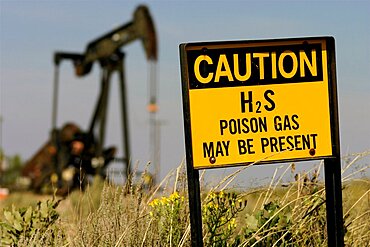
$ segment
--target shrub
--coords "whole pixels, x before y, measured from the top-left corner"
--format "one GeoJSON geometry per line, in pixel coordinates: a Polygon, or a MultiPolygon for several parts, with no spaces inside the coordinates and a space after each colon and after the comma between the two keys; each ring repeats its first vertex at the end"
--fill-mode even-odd
{"type": "Polygon", "coordinates": [[[237,246],[240,242],[240,236],[234,233],[237,227],[236,222],[237,214],[243,210],[245,206],[243,204],[241,199],[237,199],[236,193],[227,193],[221,190],[220,192],[211,192],[208,196],[204,205],[202,214],[203,216],[203,224],[205,227],[205,242],[206,246],[237,246]]]}
{"type": "Polygon", "coordinates": [[[149,205],[151,208],[150,215],[158,227],[158,233],[159,237],[158,242],[165,246],[178,246],[186,229],[187,223],[187,218],[183,215],[187,215],[185,201],[185,196],[180,196],[178,192],[173,192],[170,196],[166,197],[164,196],[160,198],[156,199],[149,203],[149,205]]]}
{"type": "Polygon", "coordinates": [[[56,209],[60,201],[54,198],[51,200],[47,200],[43,202],[39,202],[35,208],[30,207],[17,209],[13,205],[11,210],[4,210],[5,221],[0,223],[1,240],[1,244],[7,246],[19,246],[23,245],[28,246],[32,246],[32,244],[37,238],[39,243],[43,242],[53,246],[53,241],[48,241],[51,239],[57,238],[63,242],[64,238],[64,234],[57,227],[56,223],[59,217],[59,215],[56,209]],[[47,235],[51,234],[51,238],[47,235]]]}

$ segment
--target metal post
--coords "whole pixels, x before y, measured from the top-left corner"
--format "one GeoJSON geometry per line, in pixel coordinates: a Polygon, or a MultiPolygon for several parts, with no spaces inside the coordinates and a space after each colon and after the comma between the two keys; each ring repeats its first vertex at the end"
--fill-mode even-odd
{"type": "MultiPolygon", "coordinates": [[[[184,130],[185,134],[186,154],[187,173],[188,183],[189,207],[190,212],[191,234],[191,243],[192,247],[203,247],[202,222],[201,202],[200,195],[199,170],[194,169],[193,162],[193,157],[191,141],[191,133],[190,128],[185,127],[184,130]]],[[[184,122],[184,126],[190,126],[189,91],[187,68],[187,61],[185,49],[185,45],[183,43],[180,47],[180,54],[182,85],[183,89],[182,92],[183,104],[184,122]]]]}
{"type": "Polygon", "coordinates": [[[102,91],[102,94],[101,107],[99,111],[99,128],[100,128],[99,132],[98,151],[98,155],[102,157],[105,137],[106,120],[107,114],[108,100],[111,72],[108,68],[104,67],[103,68],[102,91]]]}
{"type": "Polygon", "coordinates": [[[342,198],[341,177],[341,173],[340,158],[335,158],[331,159],[324,159],[325,173],[325,181],[326,199],[327,223],[328,245],[330,247],[339,247],[344,246],[344,241],[343,218],[342,198]]]}
{"type": "Polygon", "coordinates": [[[53,97],[52,116],[52,128],[53,130],[56,129],[57,121],[57,116],[58,102],[58,98],[59,80],[59,63],[55,64],[54,78],[53,97]]]}
{"type": "Polygon", "coordinates": [[[59,189],[62,185],[62,168],[63,164],[62,163],[63,161],[61,157],[61,153],[59,140],[58,138],[59,132],[57,129],[57,118],[58,102],[59,80],[59,61],[55,61],[54,80],[53,95],[52,116],[52,123],[51,140],[51,144],[55,147],[56,151],[56,152],[53,158],[54,165],[58,179],[57,182],[57,186],[59,189]]]}
{"type": "Polygon", "coordinates": [[[5,156],[2,146],[2,128],[3,118],[0,114],[0,186],[2,186],[3,182],[3,170],[6,170],[3,167],[3,161],[5,156]]]}
{"type": "Polygon", "coordinates": [[[120,62],[118,70],[119,74],[121,99],[121,115],[122,131],[122,135],[124,155],[124,163],[125,161],[126,165],[124,168],[124,172],[122,172],[126,175],[126,179],[128,179],[131,173],[129,157],[130,155],[129,135],[128,131],[129,127],[128,121],[126,93],[125,81],[124,72],[124,55],[125,54],[121,53],[119,54],[120,58],[120,62]]]}
{"type": "Polygon", "coordinates": [[[90,123],[89,129],[89,133],[93,134],[95,126],[99,120],[100,114],[102,108],[104,97],[105,92],[104,91],[103,83],[105,79],[106,70],[102,68],[101,73],[101,89],[98,101],[97,101],[92,119],[90,123]]]}
{"type": "Polygon", "coordinates": [[[149,145],[150,143],[149,150],[150,158],[152,162],[153,178],[153,184],[157,184],[159,181],[160,172],[159,147],[159,125],[157,117],[157,98],[158,92],[157,81],[156,64],[156,60],[150,59],[148,63],[148,96],[149,100],[148,104],[149,120],[149,145]]]}
{"type": "Polygon", "coordinates": [[[344,225],[343,218],[342,195],[341,172],[340,143],[339,128],[338,97],[337,93],[336,72],[335,45],[334,38],[327,39],[328,53],[328,64],[331,66],[328,68],[329,86],[330,90],[329,95],[331,109],[330,113],[331,115],[331,122],[333,150],[333,154],[334,158],[329,158],[324,160],[324,164],[326,200],[328,245],[330,247],[340,247],[344,246],[344,225]]]}
{"type": "MultiPolygon", "coordinates": [[[[153,144],[154,146],[152,147],[153,151],[154,170],[155,171],[154,176],[154,183],[152,184],[156,184],[160,182],[160,146],[161,126],[161,122],[155,118],[154,121],[154,137],[153,144]]],[[[155,113],[150,113],[153,114],[155,113]]]]}
{"type": "Polygon", "coordinates": [[[191,243],[192,247],[203,247],[202,224],[202,218],[201,205],[200,192],[199,175],[199,171],[194,169],[192,165],[188,159],[187,162],[187,169],[188,183],[189,205],[190,214],[191,232],[191,243]]]}

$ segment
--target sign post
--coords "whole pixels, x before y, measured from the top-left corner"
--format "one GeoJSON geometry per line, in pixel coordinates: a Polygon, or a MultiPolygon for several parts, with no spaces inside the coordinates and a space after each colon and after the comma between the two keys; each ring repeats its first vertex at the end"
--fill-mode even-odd
{"type": "MultiPolygon", "coordinates": [[[[193,168],[192,149],[186,148],[186,155],[187,173],[188,183],[189,205],[190,216],[191,230],[191,241],[192,247],[203,247],[202,226],[202,218],[201,203],[200,194],[199,175],[199,171],[193,168]]],[[[184,114],[190,111],[189,107],[189,103],[186,91],[183,90],[183,101],[184,123],[184,127],[190,122],[189,114],[184,114]]],[[[187,66],[182,62],[186,62],[183,57],[181,60],[181,71],[183,80],[187,80],[188,74],[186,70],[187,66]]],[[[190,134],[191,136],[190,129],[185,128],[185,140],[191,139],[190,134]]],[[[182,56],[184,54],[181,52],[182,56]]]]}
{"type": "Polygon", "coordinates": [[[248,41],[189,43],[180,45],[184,122],[189,192],[189,198],[193,246],[202,246],[202,234],[199,180],[199,169],[218,168],[251,164],[259,160],[258,164],[325,159],[325,178],[327,197],[328,241],[329,246],[342,246],[343,232],[342,207],[340,168],[339,131],[336,88],[334,39],[330,37],[312,37],[306,38],[248,41]]]}
{"type": "Polygon", "coordinates": [[[325,179],[326,203],[327,231],[328,237],[328,246],[336,246],[334,247],[344,246],[344,240],[343,217],[342,201],[341,178],[340,158],[336,158],[334,159],[324,159],[325,179]]]}

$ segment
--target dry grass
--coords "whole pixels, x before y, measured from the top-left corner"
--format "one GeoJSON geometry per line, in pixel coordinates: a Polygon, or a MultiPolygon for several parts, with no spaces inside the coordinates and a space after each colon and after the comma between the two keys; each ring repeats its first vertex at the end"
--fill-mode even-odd
{"type": "MultiPolygon", "coordinates": [[[[189,246],[190,235],[189,214],[187,207],[187,186],[185,169],[183,164],[172,172],[156,187],[146,188],[144,182],[145,173],[140,177],[125,186],[116,186],[102,181],[97,178],[92,186],[87,188],[85,192],[75,191],[57,207],[61,217],[57,224],[64,234],[49,232],[42,242],[40,236],[35,236],[30,240],[21,240],[17,246],[39,246],[48,240],[49,245],[60,246],[189,246]],[[160,209],[163,214],[160,218],[153,217],[153,210],[160,208],[149,204],[156,198],[164,198],[160,209]],[[174,202],[169,199],[175,192],[186,199],[174,202]]],[[[324,184],[317,179],[323,169],[321,163],[310,171],[296,175],[294,180],[282,186],[284,175],[294,172],[294,164],[282,169],[278,167],[272,176],[270,184],[266,187],[240,191],[236,191],[238,198],[247,202],[247,207],[236,216],[236,225],[230,238],[225,246],[230,246],[236,238],[240,238],[238,244],[233,246],[276,246],[321,246],[327,244],[326,228],[325,193],[324,184]]],[[[361,157],[367,157],[368,153],[364,153],[349,157],[343,170],[343,208],[346,234],[345,239],[346,246],[370,246],[370,180],[366,178],[361,179],[359,173],[369,168],[356,168],[354,172],[348,173],[361,157]]],[[[202,188],[203,205],[207,204],[208,195],[216,191],[234,191],[230,186],[231,182],[240,172],[235,172],[229,176],[225,176],[217,185],[210,188],[202,188]]],[[[5,201],[0,202],[1,207],[12,204],[19,206],[27,206],[30,202],[34,204],[42,198],[28,193],[19,194],[14,193],[5,201]],[[25,197],[28,202],[24,202],[25,197]]],[[[204,235],[206,241],[209,235],[205,230],[204,235]]]]}

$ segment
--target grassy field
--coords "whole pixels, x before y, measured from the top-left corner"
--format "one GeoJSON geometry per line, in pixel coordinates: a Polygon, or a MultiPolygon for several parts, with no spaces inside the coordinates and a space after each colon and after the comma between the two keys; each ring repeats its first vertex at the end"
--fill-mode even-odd
{"type": "MultiPolygon", "coordinates": [[[[95,178],[94,183],[84,191],[74,191],[65,199],[48,196],[35,195],[31,193],[12,193],[7,199],[0,201],[1,214],[0,221],[1,246],[190,246],[190,232],[186,174],[184,165],[180,165],[177,169],[168,175],[157,187],[146,188],[143,176],[124,186],[116,186],[95,178]]],[[[203,232],[205,246],[327,246],[325,196],[324,184],[319,178],[322,171],[322,165],[318,165],[310,171],[303,173],[296,173],[294,164],[290,164],[284,171],[271,174],[271,181],[267,186],[256,188],[236,189],[231,187],[232,181],[239,175],[238,171],[225,177],[214,186],[202,188],[203,232]],[[292,174],[292,181],[287,182],[283,179],[286,174],[292,174]]],[[[360,154],[347,157],[343,171],[343,203],[345,239],[346,246],[370,246],[370,179],[360,175],[369,167],[359,166],[355,169],[358,160],[368,154],[360,154]]]]}

